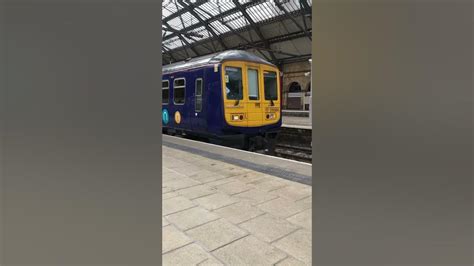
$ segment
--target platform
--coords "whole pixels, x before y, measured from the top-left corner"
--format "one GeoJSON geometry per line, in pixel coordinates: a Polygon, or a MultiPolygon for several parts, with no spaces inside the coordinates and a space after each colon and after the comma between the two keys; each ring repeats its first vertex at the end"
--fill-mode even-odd
{"type": "Polygon", "coordinates": [[[296,128],[312,130],[312,123],[309,117],[305,117],[291,116],[283,115],[282,118],[282,127],[296,128]]]}
{"type": "Polygon", "coordinates": [[[311,265],[311,198],[311,165],[249,152],[163,135],[163,265],[311,265]]]}
{"type": "Polygon", "coordinates": [[[282,115],[284,116],[301,117],[309,117],[309,111],[305,110],[284,110],[286,109],[282,110],[282,115]]]}

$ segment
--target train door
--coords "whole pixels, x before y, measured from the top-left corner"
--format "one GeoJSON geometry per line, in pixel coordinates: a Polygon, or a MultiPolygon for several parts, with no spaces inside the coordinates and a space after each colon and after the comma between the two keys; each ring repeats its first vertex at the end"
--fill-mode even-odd
{"type": "Polygon", "coordinates": [[[242,62],[227,62],[222,65],[223,73],[223,95],[225,118],[228,125],[246,127],[248,124],[247,110],[248,106],[247,94],[244,89],[244,84],[246,84],[246,78],[244,74],[245,70],[245,64],[242,62]]]}
{"type": "Polygon", "coordinates": [[[170,120],[169,117],[169,109],[168,104],[169,106],[170,90],[170,84],[169,80],[165,79],[162,79],[162,123],[163,127],[167,127],[170,120]]]}
{"type": "Polygon", "coordinates": [[[206,130],[206,117],[204,107],[204,80],[202,76],[198,75],[195,80],[193,88],[193,104],[191,105],[193,109],[192,112],[193,116],[192,120],[192,124],[193,130],[197,131],[197,132],[206,130]]]}
{"type": "Polygon", "coordinates": [[[260,69],[262,73],[261,74],[262,79],[261,80],[262,105],[262,124],[265,125],[273,124],[278,122],[280,118],[281,104],[281,96],[279,72],[276,68],[264,65],[261,65],[260,69]]]}
{"type": "Polygon", "coordinates": [[[185,111],[186,91],[186,79],[183,77],[175,77],[171,84],[173,84],[172,88],[173,94],[172,92],[173,109],[173,113],[170,113],[170,120],[172,120],[174,125],[178,128],[184,128],[183,126],[187,118],[185,114],[186,110],[185,111]]]}
{"type": "Polygon", "coordinates": [[[262,119],[263,105],[262,93],[260,88],[262,87],[261,83],[261,70],[258,64],[247,64],[245,74],[246,79],[245,86],[245,97],[246,97],[245,101],[247,106],[248,122],[248,127],[254,127],[261,126],[263,121],[262,119]]]}

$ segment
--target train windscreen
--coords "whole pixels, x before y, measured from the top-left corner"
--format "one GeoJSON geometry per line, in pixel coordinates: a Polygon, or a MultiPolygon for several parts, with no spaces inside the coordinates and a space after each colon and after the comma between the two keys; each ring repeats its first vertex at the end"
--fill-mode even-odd
{"type": "Polygon", "coordinates": [[[226,95],[228,100],[242,100],[243,98],[243,90],[242,73],[242,69],[237,67],[227,67],[225,68],[226,90],[226,95]]]}
{"type": "Polygon", "coordinates": [[[278,100],[277,81],[277,76],[275,72],[265,72],[264,75],[264,88],[265,100],[278,100]]]}
{"type": "Polygon", "coordinates": [[[258,74],[258,70],[254,69],[248,69],[248,80],[249,100],[259,100],[259,85],[258,74]]]}

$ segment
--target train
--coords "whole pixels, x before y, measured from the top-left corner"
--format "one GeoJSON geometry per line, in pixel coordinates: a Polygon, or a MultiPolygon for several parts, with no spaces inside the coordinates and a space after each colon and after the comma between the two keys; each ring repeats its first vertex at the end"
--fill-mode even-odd
{"type": "Polygon", "coordinates": [[[262,149],[270,153],[274,152],[275,143],[282,124],[281,77],[278,67],[250,52],[239,50],[228,50],[163,66],[162,73],[162,117],[163,133],[174,135],[187,135],[206,139],[212,143],[230,146],[252,151],[262,149]]]}

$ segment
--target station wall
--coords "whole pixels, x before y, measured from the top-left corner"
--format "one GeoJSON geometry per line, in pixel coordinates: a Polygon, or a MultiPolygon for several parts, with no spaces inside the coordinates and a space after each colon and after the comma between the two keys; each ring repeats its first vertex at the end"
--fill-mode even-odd
{"type": "Polygon", "coordinates": [[[305,73],[310,73],[311,69],[311,64],[307,61],[303,61],[301,62],[284,64],[282,68],[283,74],[282,88],[283,92],[283,108],[291,110],[308,110],[308,102],[306,98],[309,98],[308,93],[310,89],[311,85],[311,76],[305,73]]]}

